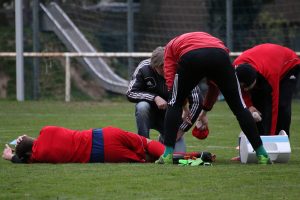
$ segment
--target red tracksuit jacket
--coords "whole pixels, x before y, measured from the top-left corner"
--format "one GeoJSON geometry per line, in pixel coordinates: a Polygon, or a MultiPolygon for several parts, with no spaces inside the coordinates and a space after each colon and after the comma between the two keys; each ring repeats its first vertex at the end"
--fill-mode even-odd
{"type": "MultiPolygon", "coordinates": [[[[40,134],[34,142],[32,149],[32,154],[30,162],[35,163],[35,162],[54,163],[85,163],[89,162],[92,146],[92,129],[79,131],[55,126],[46,126],[40,130],[40,134]]],[[[164,145],[160,144],[159,142],[153,141],[147,144],[147,139],[134,133],[128,132],[118,128],[110,127],[106,127],[102,129],[103,133],[104,151],[104,162],[146,162],[146,150],[152,156],[157,158],[164,152],[164,145]]]]}
{"type": "MultiPolygon", "coordinates": [[[[300,60],[296,53],[290,49],[279,45],[273,44],[261,44],[243,52],[234,62],[233,64],[236,65],[247,63],[251,64],[268,82],[272,89],[272,117],[271,134],[275,134],[278,115],[279,91],[280,80],[285,76],[288,71],[292,69],[295,65],[300,64],[300,60]]],[[[245,93],[243,96],[246,104],[249,108],[252,104],[249,94],[245,93]]]]}

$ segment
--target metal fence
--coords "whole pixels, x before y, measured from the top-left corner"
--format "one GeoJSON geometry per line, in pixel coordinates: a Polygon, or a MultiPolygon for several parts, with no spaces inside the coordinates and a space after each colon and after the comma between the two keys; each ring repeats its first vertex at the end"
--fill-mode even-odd
{"type": "MultiPolygon", "coordinates": [[[[50,58],[64,58],[65,62],[65,100],[66,102],[70,102],[71,98],[71,75],[70,71],[71,65],[71,60],[72,58],[81,57],[92,57],[113,58],[140,58],[140,59],[149,57],[151,56],[151,52],[134,52],[130,53],[124,52],[112,52],[100,53],[102,52],[94,53],[85,53],[65,52],[24,52],[23,56],[26,57],[30,57],[34,58],[38,57],[43,58],[45,57],[50,58]]],[[[16,53],[14,52],[0,52],[0,57],[9,58],[14,58],[16,57],[16,53]]],[[[229,56],[234,57],[240,56],[241,52],[231,52],[229,56]]],[[[296,52],[298,56],[300,56],[300,52],[296,52]]]]}

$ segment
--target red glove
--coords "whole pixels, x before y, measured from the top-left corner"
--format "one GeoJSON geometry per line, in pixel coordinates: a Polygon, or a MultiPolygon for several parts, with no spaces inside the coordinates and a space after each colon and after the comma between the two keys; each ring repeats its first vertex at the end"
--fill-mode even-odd
{"type": "Polygon", "coordinates": [[[209,133],[209,131],[208,126],[206,129],[202,130],[201,130],[195,126],[192,131],[192,135],[197,138],[201,140],[206,139],[209,133]]]}

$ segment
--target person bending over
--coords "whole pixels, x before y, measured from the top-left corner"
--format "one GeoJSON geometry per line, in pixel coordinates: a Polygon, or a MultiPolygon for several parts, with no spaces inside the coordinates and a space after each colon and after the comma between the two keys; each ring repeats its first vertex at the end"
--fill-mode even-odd
{"type": "Polygon", "coordinates": [[[164,152],[156,162],[159,164],[171,164],[177,132],[181,122],[182,107],[186,98],[195,86],[205,77],[209,87],[203,103],[203,108],[197,120],[202,123],[202,129],[206,128],[208,122],[206,112],[212,109],[213,104],[216,102],[220,89],[227,103],[237,119],[242,130],[247,137],[256,153],[259,164],[268,164],[272,162],[262,144],[254,119],[244,103],[242,99],[239,84],[229,57],[229,51],[222,41],[204,32],[190,32],[178,36],[171,40],[165,47],[164,60],[164,74],[168,88],[172,93],[171,97],[168,102],[165,120],[165,136],[164,143],[166,148],[164,152]]]}
{"type": "Polygon", "coordinates": [[[247,106],[254,116],[260,135],[276,135],[283,129],[289,137],[290,133],[292,96],[295,90],[300,69],[300,59],[292,49],[275,44],[266,43],[268,44],[261,44],[245,51],[233,61],[242,90],[243,97],[247,106]]]}

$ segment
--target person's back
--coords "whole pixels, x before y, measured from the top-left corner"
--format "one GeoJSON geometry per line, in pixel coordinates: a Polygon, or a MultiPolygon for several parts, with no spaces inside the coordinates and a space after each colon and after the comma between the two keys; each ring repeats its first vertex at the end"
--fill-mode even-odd
{"type": "Polygon", "coordinates": [[[46,126],[41,129],[40,134],[34,142],[32,149],[32,154],[29,162],[35,162],[58,163],[74,163],[78,162],[83,163],[89,162],[92,145],[92,129],[83,131],[73,130],[61,127],[53,126],[46,126]]]}
{"type": "Polygon", "coordinates": [[[300,64],[300,60],[294,51],[286,47],[275,44],[267,43],[265,44],[261,44],[247,50],[242,53],[239,57],[234,60],[233,64],[236,65],[246,63],[250,64],[261,74],[269,81],[275,78],[279,80],[283,78],[283,77],[287,72],[298,64],[300,64]]]}
{"type": "Polygon", "coordinates": [[[284,129],[289,136],[289,129],[291,121],[291,109],[292,95],[297,82],[297,75],[299,72],[300,60],[294,51],[286,47],[275,44],[267,43],[258,45],[243,52],[239,57],[235,59],[233,63],[235,66],[239,81],[242,85],[243,90],[243,97],[247,105],[252,112],[261,113],[262,118],[257,121],[257,124],[260,134],[277,134],[284,129]],[[245,90],[245,82],[253,83],[251,87],[247,86],[245,90]],[[250,74],[257,74],[251,78],[250,74]]]}

